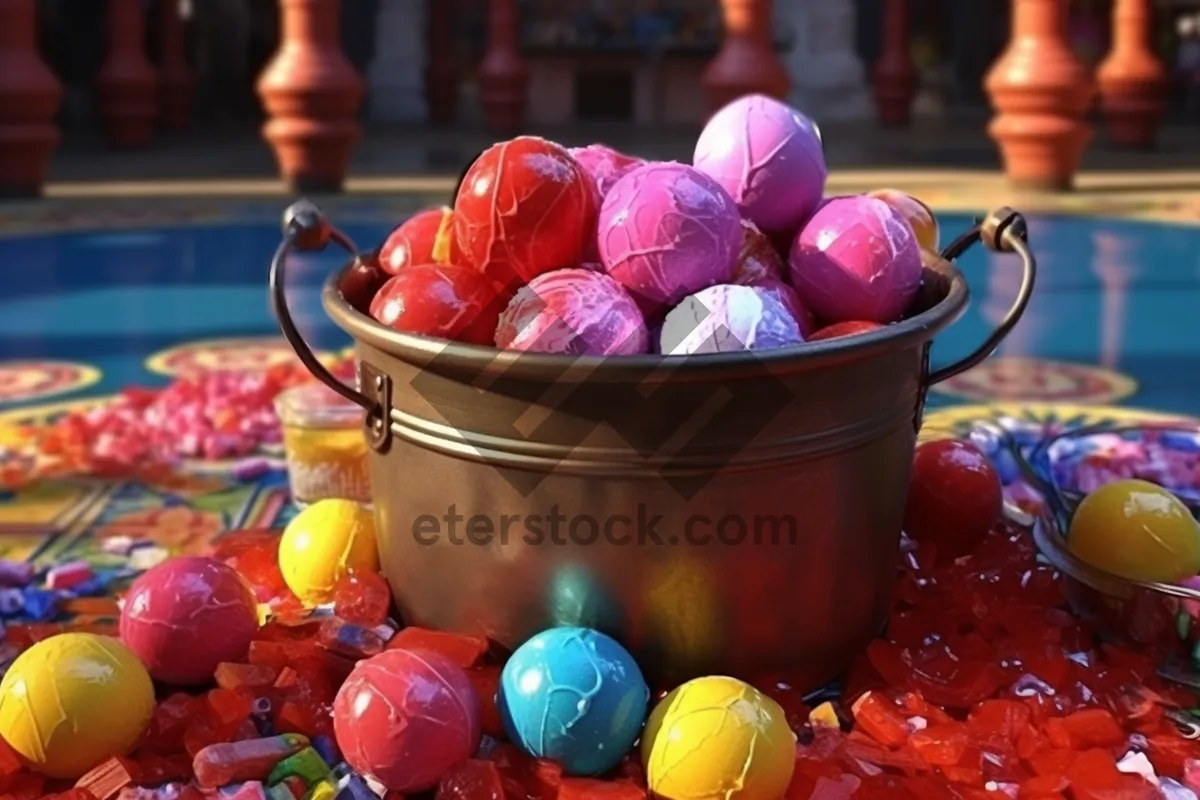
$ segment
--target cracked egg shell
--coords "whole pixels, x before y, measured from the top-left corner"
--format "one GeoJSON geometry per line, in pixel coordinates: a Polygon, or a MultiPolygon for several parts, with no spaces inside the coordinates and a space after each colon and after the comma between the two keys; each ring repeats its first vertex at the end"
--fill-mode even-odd
{"type": "Polygon", "coordinates": [[[392,791],[412,794],[433,788],[444,774],[473,755],[481,739],[480,700],[466,673],[443,656],[424,650],[391,649],[357,664],[339,690],[332,706],[336,741],[347,763],[360,773],[371,777],[392,791]]]}
{"type": "Polygon", "coordinates": [[[0,735],[33,770],[56,779],[75,779],[112,757],[127,755],[140,740],[153,715],[155,704],[154,688],[149,674],[135,655],[115,638],[86,633],[63,633],[35,643],[15,660],[0,682],[0,735]]]}
{"type": "Polygon", "coordinates": [[[518,648],[503,668],[497,702],[508,738],[531,755],[559,762],[567,774],[585,776],[601,774],[616,766],[637,740],[646,716],[650,694],[639,667],[629,653],[611,637],[588,628],[560,627],[540,632],[518,648]]]}
{"type": "Polygon", "coordinates": [[[799,324],[785,304],[770,290],[761,287],[723,284],[707,288],[686,298],[666,316],[662,327],[660,348],[663,355],[688,355],[710,353],[768,350],[804,342],[799,324]]]}
{"type": "Polygon", "coordinates": [[[646,313],[655,313],[704,287],[731,281],[744,236],[739,213],[728,193],[713,178],[689,166],[676,163],[649,163],[626,174],[610,191],[601,210],[597,234],[600,256],[607,273],[626,288],[646,313]]]}
{"type": "Polygon", "coordinates": [[[543,274],[521,289],[500,316],[495,336],[496,347],[529,352],[577,355],[636,355],[648,352],[649,343],[644,319],[635,302],[616,281],[604,274],[582,269],[569,269],[543,274]]]}
{"type": "Polygon", "coordinates": [[[120,620],[120,639],[142,662],[155,680],[177,686],[200,685],[211,681],[219,663],[243,661],[258,627],[257,605],[253,592],[234,569],[219,560],[206,557],[176,557],[168,560],[144,573],[135,581],[124,599],[120,620]]]}
{"type": "Polygon", "coordinates": [[[910,305],[920,286],[922,271],[921,253],[911,227],[894,209],[882,200],[866,196],[849,196],[832,199],[825,203],[797,235],[788,256],[791,284],[807,308],[828,324],[852,320],[889,323],[899,320],[910,305]]]}
{"type": "Polygon", "coordinates": [[[777,702],[742,681],[730,677],[713,676],[694,679],[672,690],[653,710],[641,738],[641,754],[649,788],[655,796],[672,800],[706,800],[715,796],[730,800],[777,800],[785,794],[795,768],[795,736],[788,726],[785,713],[777,702]]]}

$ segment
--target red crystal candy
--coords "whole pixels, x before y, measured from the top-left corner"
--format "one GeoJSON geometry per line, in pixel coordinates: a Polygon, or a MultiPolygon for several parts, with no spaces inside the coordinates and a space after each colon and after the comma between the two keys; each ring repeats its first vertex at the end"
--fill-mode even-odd
{"type": "Polygon", "coordinates": [[[582,778],[564,778],[559,787],[558,800],[645,800],[647,793],[645,789],[625,780],[607,781],[582,778]]]}
{"type": "Polygon", "coordinates": [[[236,689],[244,687],[250,688],[272,686],[278,676],[278,670],[268,665],[262,665],[224,662],[218,665],[214,674],[214,679],[218,687],[225,689],[236,689]]]}
{"type": "Polygon", "coordinates": [[[481,729],[484,734],[500,739],[506,736],[496,701],[499,689],[501,670],[499,666],[482,665],[464,671],[475,689],[480,701],[480,711],[481,729]]]}
{"type": "Polygon", "coordinates": [[[401,224],[389,234],[379,252],[379,264],[386,273],[394,276],[406,267],[423,264],[461,264],[462,259],[453,235],[453,211],[447,207],[423,210],[401,224]]]}
{"type": "Polygon", "coordinates": [[[120,757],[115,757],[107,760],[91,770],[77,780],[74,789],[85,791],[98,800],[109,800],[119,794],[121,790],[138,782],[140,776],[137,764],[132,760],[120,757]]]}
{"type": "Polygon", "coordinates": [[[134,759],[138,769],[138,785],[143,786],[156,787],[172,781],[190,780],[193,774],[192,758],[184,752],[165,756],[139,752],[134,759]]]}
{"type": "Polygon", "coordinates": [[[18,756],[4,740],[0,737],[0,791],[4,788],[10,780],[20,772],[22,768],[22,764],[18,756]]]}
{"type": "Polygon", "coordinates": [[[500,774],[494,762],[483,760],[470,759],[463,762],[442,777],[435,796],[435,800],[505,800],[504,789],[500,774]]]}
{"type": "Polygon", "coordinates": [[[595,192],[588,177],[563,147],[540,138],[525,136],[491,146],[472,164],[461,183],[454,205],[454,234],[467,264],[499,285],[514,290],[544,272],[581,265],[590,239],[595,235],[597,213],[595,192]]]}
{"type": "Polygon", "coordinates": [[[900,747],[908,741],[910,731],[906,719],[899,711],[895,704],[878,693],[868,692],[855,701],[851,709],[857,731],[861,730],[876,741],[888,747],[900,747]]]}
{"type": "Polygon", "coordinates": [[[845,321],[821,328],[806,337],[807,341],[813,342],[856,335],[885,327],[878,323],[867,321],[845,321]]]}
{"type": "Polygon", "coordinates": [[[148,729],[143,746],[150,751],[156,753],[175,753],[184,748],[184,733],[204,708],[204,700],[184,693],[174,693],[157,704],[148,729]]]}
{"type": "Polygon", "coordinates": [[[948,439],[928,442],[917,447],[910,482],[904,524],[904,530],[910,538],[919,542],[931,542],[936,546],[939,559],[950,560],[971,552],[983,539],[999,518],[1002,505],[1002,487],[997,472],[988,459],[972,444],[959,440],[948,439]]]}
{"type": "Polygon", "coordinates": [[[336,583],[334,589],[334,612],[336,616],[349,622],[369,626],[377,625],[386,621],[391,606],[392,598],[388,583],[380,574],[371,572],[348,574],[336,583]]]}
{"type": "Polygon", "coordinates": [[[418,649],[431,651],[439,654],[457,666],[465,669],[475,666],[488,650],[488,641],[480,637],[450,633],[415,627],[409,627],[401,630],[389,641],[387,650],[402,649],[418,649]]]}
{"type": "Polygon", "coordinates": [[[386,327],[398,331],[482,345],[492,346],[500,314],[506,304],[492,284],[479,272],[460,266],[420,265],[406,268],[386,283],[376,295],[370,306],[370,316],[386,327]]]}
{"type": "Polygon", "coordinates": [[[248,718],[253,708],[254,698],[248,688],[234,689],[217,688],[208,693],[206,699],[208,707],[214,719],[222,730],[232,727],[236,729],[242,721],[248,718]]]}

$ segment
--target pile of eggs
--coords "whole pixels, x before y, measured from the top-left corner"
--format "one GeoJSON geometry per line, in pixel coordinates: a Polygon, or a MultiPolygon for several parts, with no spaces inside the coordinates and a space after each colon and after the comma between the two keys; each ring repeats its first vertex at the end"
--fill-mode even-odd
{"type": "Polygon", "coordinates": [[[379,250],[378,263],[348,273],[340,288],[350,303],[393,330],[518,351],[582,356],[671,355],[771,349],[868,331],[903,319],[916,297],[922,279],[922,253],[938,248],[938,226],[930,210],[916,199],[892,190],[823,199],[827,172],[820,134],[813,122],[796,109],[766,96],[748,95],[713,115],[698,139],[692,164],[643,161],[600,145],[570,149],[534,136],[498,143],[480,155],[465,175],[452,207],[421,212],[398,227],[379,250]]]}

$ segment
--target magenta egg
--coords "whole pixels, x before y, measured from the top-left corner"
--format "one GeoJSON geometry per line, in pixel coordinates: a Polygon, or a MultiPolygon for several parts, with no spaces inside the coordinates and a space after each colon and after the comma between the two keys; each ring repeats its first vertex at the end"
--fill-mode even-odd
{"type": "Polygon", "coordinates": [[[799,111],[773,98],[758,94],[744,96],[723,107],[710,118],[696,144],[693,161],[695,167],[716,179],[731,195],[745,217],[765,231],[794,233],[816,208],[822,197],[828,172],[819,131],[814,123],[799,111]]]}
{"type": "Polygon", "coordinates": [[[334,731],[338,746],[350,766],[391,790],[403,793],[432,789],[446,772],[473,755],[481,738],[480,701],[466,673],[442,656],[423,650],[391,649],[357,664],[336,695],[333,708],[334,731]]]}
{"type": "Polygon", "coordinates": [[[495,339],[497,347],[532,352],[578,355],[632,355],[646,353],[650,347],[644,318],[637,305],[621,285],[605,274],[582,269],[565,269],[541,275],[519,290],[500,317],[495,339]]]}
{"type": "Polygon", "coordinates": [[[781,280],[766,278],[751,284],[763,293],[772,297],[783,305],[791,314],[798,324],[802,337],[807,341],[810,335],[818,329],[818,325],[812,313],[806,308],[793,288],[781,280]]]}
{"type": "Polygon", "coordinates": [[[785,305],[770,292],[757,286],[715,285],[689,296],[667,314],[662,327],[660,348],[663,355],[680,355],[774,349],[804,342],[799,325],[785,305]]]}
{"type": "Polygon", "coordinates": [[[600,212],[598,234],[599,253],[607,273],[630,292],[645,312],[655,313],[704,287],[731,281],[743,238],[740,215],[730,196],[714,179],[689,166],[676,163],[650,163],[634,169],[615,184],[608,194],[600,212]]]}
{"type": "Polygon", "coordinates": [[[133,584],[124,599],[119,624],[120,639],[142,662],[155,680],[168,684],[182,686],[200,685],[211,681],[217,666],[223,662],[238,662],[245,659],[251,642],[258,629],[257,603],[251,589],[234,569],[216,559],[204,557],[176,557],[168,560],[143,573],[133,584]]]}
{"type": "Polygon", "coordinates": [[[618,180],[633,169],[646,163],[641,159],[627,155],[601,144],[593,144],[586,147],[568,149],[569,153],[590,178],[596,190],[597,208],[601,205],[605,197],[618,180]]]}
{"type": "Polygon", "coordinates": [[[919,288],[922,271],[920,251],[911,227],[886,202],[867,196],[848,196],[833,199],[825,203],[799,233],[793,243],[789,258],[791,284],[806,307],[827,324],[851,320],[890,323],[901,318],[912,302],[919,288]]]}

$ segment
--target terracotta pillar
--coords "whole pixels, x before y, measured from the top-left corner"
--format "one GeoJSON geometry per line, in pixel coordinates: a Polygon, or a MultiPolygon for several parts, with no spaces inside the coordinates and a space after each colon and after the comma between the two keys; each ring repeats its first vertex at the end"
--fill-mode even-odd
{"type": "Polygon", "coordinates": [[[159,90],[160,122],[165,129],[176,131],[185,129],[189,123],[194,95],[194,78],[187,59],[184,25],[180,12],[180,0],[160,0],[158,41],[159,45],[159,90]]]}
{"type": "Polygon", "coordinates": [[[37,49],[36,10],[35,0],[0,0],[0,81],[0,196],[18,197],[39,195],[43,185],[50,156],[61,138],[54,122],[62,96],[62,86],[42,60],[37,49]]]}
{"type": "Polygon", "coordinates": [[[1094,97],[1094,84],[1090,72],[1071,50],[1068,41],[1069,0],[1013,0],[1012,32],[1009,44],[985,78],[985,88],[997,113],[989,126],[989,135],[998,143],[1008,180],[1017,188],[1054,191],[1069,189],[1092,133],[1086,119],[1094,97]]]}
{"type": "Polygon", "coordinates": [[[885,126],[896,127],[908,125],[911,119],[911,109],[917,86],[917,70],[912,58],[910,35],[910,10],[908,0],[883,0],[882,33],[882,48],[872,71],[872,82],[879,123],[885,126]]]}
{"type": "Polygon", "coordinates": [[[448,124],[453,122],[456,116],[458,97],[458,77],[455,59],[455,47],[453,25],[455,3],[450,0],[427,0],[428,27],[427,54],[427,64],[425,68],[425,92],[430,121],[436,124],[448,124]]]}
{"type": "Polygon", "coordinates": [[[1112,24],[1112,50],[1098,68],[1097,75],[1108,137],[1113,144],[1125,147],[1144,148],[1152,146],[1166,108],[1167,72],[1153,50],[1153,9],[1151,0],[1114,0],[1112,24]]]}
{"type": "Polygon", "coordinates": [[[263,129],[263,135],[273,148],[282,174],[297,193],[341,191],[347,173],[350,155],[361,134],[358,116],[364,93],[363,83],[340,47],[340,0],[281,0],[281,33],[279,49],[260,77],[257,88],[269,118],[263,129]]]}
{"type": "Polygon", "coordinates": [[[99,113],[110,146],[121,148],[143,147],[152,140],[158,111],[157,104],[158,81],[155,69],[145,54],[145,21],[141,0],[108,0],[106,25],[107,29],[108,53],[97,75],[97,97],[99,113]]]}
{"type": "Polygon", "coordinates": [[[724,35],[720,49],[704,73],[703,83],[708,95],[711,108],[715,110],[746,94],[760,93],[783,100],[788,97],[792,82],[781,59],[774,49],[772,34],[772,0],[721,0],[724,24],[724,35]]]}
{"type": "Polygon", "coordinates": [[[519,48],[516,0],[489,0],[489,9],[487,49],[478,71],[480,95],[486,125],[496,133],[509,134],[520,130],[525,118],[529,72],[519,48]]]}

